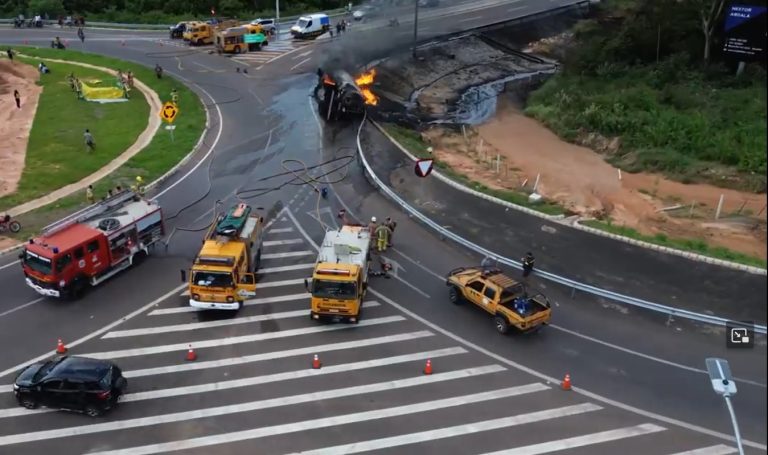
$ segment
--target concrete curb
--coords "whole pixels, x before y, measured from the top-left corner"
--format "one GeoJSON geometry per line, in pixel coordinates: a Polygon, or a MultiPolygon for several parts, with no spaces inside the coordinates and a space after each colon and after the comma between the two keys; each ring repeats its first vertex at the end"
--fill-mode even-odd
{"type": "MultiPolygon", "coordinates": [[[[17,216],[39,208],[54,202],[86,188],[110,174],[125,164],[129,160],[147,147],[156,134],[160,127],[161,121],[158,114],[162,105],[158,95],[141,81],[135,78],[135,84],[137,88],[144,96],[150,107],[150,112],[148,124],[133,144],[121,154],[103,167],[79,181],[58,189],[47,195],[33,200],[7,210],[13,216],[17,216]]],[[[40,59],[46,61],[69,64],[98,70],[113,75],[118,74],[115,70],[85,63],[55,59],[40,59]]],[[[25,57],[22,53],[18,55],[25,57]]]]}
{"type": "MultiPolygon", "coordinates": [[[[537,211],[502,200],[475,190],[453,180],[434,169],[431,174],[450,186],[461,191],[512,209],[533,215],[545,219],[567,225],[592,234],[609,238],[640,247],[689,259],[694,261],[717,265],[758,275],[768,276],[768,270],[761,268],[715,258],[687,251],[671,248],[610,233],[592,227],[581,225],[580,222],[588,219],[578,219],[571,223],[564,222],[565,217],[561,215],[557,216],[547,215],[537,211]]],[[[376,121],[369,121],[394,145],[410,159],[414,161],[419,160],[389,134],[376,121]]]]}
{"type": "MultiPolygon", "coordinates": [[[[203,143],[204,139],[210,128],[210,113],[204,102],[203,105],[205,107],[206,119],[205,127],[200,137],[195,145],[189,153],[179,162],[164,174],[157,179],[145,186],[147,191],[160,185],[173,175],[180,168],[189,162],[194,155],[198,152],[203,143]]],[[[157,110],[152,113],[151,117],[157,119],[158,125],[148,143],[141,147],[140,151],[149,144],[157,131],[161,122],[157,114],[162,106],[158,94],[142,83],[140,83],[139,90],[146,96],[148,95],[142,90],[145,89],[156,98],[158,103],[157,110]]],[[[6,254],[22,248],[25,243],[23,242],[16,245],[0,250],[0,257],[6,254]]],[[[81,66],[88,66],[100,69],[102,67],[97,67],[89,64],[81,64],[81,66]]],[[[71,185],[75,185],[84,181],[82,180],[71,185]]],[[[101,177],[102,178],[115,170],[113,170],[101,177]]],[[[76,63],[78,62],[73,62],[61,61],[67,63],[76,63]]],[[[86,187],[88,185],[83,185],[80,190],[86,187]]],[[[56,201],[55,200],[43,205],[46,205],[56,201]]],[[[46,59],[50,61],[58,61],[51,59],[46,59]]],[[[101,70],[112,71],[107,69],[103,69],[101,70]]],[[[139,82],[136,78],[134,82],[139,82]]],[[[97,174],[92,174],[88,178],[97,174]]],[[[114,70],[112,74],[116,74],[114,70]]],[[[134,153],[131,157],[138,153],[134,153]]],[[[152,106],[151,101],[149,106],[152,106]]]]}

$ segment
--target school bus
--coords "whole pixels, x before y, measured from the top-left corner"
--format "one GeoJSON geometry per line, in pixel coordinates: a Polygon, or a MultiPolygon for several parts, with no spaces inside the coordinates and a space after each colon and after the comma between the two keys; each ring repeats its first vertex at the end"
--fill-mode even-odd
{"type": "Polygon", "coordinates": [[[252,51],[257,51],[269,43],[261,25],[255,24],[248,24],[243,26],[233,27],[217,32],[215,42],[216,47],[219,52],[240,54],[252,51]]]}

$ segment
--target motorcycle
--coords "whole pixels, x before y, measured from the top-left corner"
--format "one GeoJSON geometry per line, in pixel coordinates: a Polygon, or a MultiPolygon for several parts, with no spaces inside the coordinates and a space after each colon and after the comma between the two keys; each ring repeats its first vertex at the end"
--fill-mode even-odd
{"type": "Polygon", "coordinates": [[[13,233],[16,233],[20,232],[22,225],[17,221],[11,219],[10,215],[5,215],[5,217],[0,220],[0,234],[9,231],[13,233]]]}
{"type": "Polygon", "coordinates": [[[397,27],[400,25],[398,19],[394,18],[396,19],[390,19],[389,22],[389,27],[397,27]]]}

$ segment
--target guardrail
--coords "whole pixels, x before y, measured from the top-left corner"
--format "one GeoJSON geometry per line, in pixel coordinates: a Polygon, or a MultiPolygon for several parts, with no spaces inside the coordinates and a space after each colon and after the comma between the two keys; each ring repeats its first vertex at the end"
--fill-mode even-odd
{"type": "MultiPolygon", "coordinates": [[[[112,22],[90,21],[86,21],[86,28],[118,28],[143,30],[166,30],[177,24],[141,24],[119,23],[112,22]]],[[[280,18],[279,26],[288,26],[293,24],[301,15],[294,15],[280,18]]],[[[344,15],[346,11],[342,9],[337,9],[326,13],[330,17],[336,17],[344,15]]],[[[0,18],[0,24],[13,24],[14,18],[7,19],[0,18]]],[[[43,22],[46,26],[51,27],[57,26],[57,21],[48,20],[43,22]]],[[[25,30],[28,27],[24,27],[19,30],[25,30]]],[[[250,21],[242,20],[243,23],[250,21]]],[[[70,27],[64,26],[65,29],[70,27]]]]}
{"type": "MultiPolygon", "coordinates": [[[[724,327],[731,320],[721,317],[708,315],[664,305],[606,290],[538,269],[536,275],[549,281],[571,288],[571,296],[574,297],[577,290],[613,301],[668,315],[669,318],[679,317],[698,322],[724,327]]],[[[399,205],[409,214],[442,235],[467,248],[491,258],[507,266],[522,270],[522,267],[518,260],[514,260],[497,254],[483,247],[461,237],[433,221],[410,205],[379,179],[370,166],[365,157],[360,140],[362,130],[368,119],[366,115],[361,123],[357,133],[357,150],[365,173],[370,183],[399,205]]],[[[767,330],[766,326],[754,325],[754,332],[766,335],[767,330]]]]}

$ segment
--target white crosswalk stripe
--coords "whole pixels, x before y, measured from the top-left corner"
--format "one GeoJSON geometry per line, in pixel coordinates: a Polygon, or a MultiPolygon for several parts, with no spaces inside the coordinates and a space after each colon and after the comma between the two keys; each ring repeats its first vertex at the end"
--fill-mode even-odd
{"type": "Polygon", "coordinates": [[[285,54],[302,48],[311,45],[313,42],[299,41],[295,41],[288,39],[280,39],[282,40],[273,41],[261,50],[232,56],[232,59],[242,63],[249,64],[261,65],[269,63],[278,57],[285,54]]]}
{"type": "MultiPolygon", "coordinates": [[[[274,220],[278,225],[268,227],[261,258],[267,261],[257,273],[256,297],[247,300],[239,313],[198,310],[188,306],[188,290],[162,301],[154,308],[77,347],[75,355],[117,361],[130,385],[108,420],[61,421],[52,409],[0,408],[3,430],[0,434],[0,452],[48,454],[53,444],[66,444],[70,452],[133,455],[177,452],[203,448],[212,454],[232,443],[251,444],[256,454],[259,439],[268,437],[276,444],[270,453],[349,454],[391,449],[392,453],[409,447],[432,454],[431,444],[455,444],[470,453],[529,455],[563,453],[580,448],[596,453],[618,453],[655,455],[728,455],[738,451],[713,439],[696,439],[690,450],[681,452],[681,446],[654,445],[652,435],[680,431],[633,419],[622,422],[589,416],[608,412],[603,406],[583,401],[583,396],[533,381],[526,374],[489,361],[472,350],[403,314],[384,297],[365,301],[359,322],[324,324],[310,319],[310,296],[302,285],[314,266],[315,247],[295,234],[306,235],[291,216],[274,220]],[[307,414],[272,422],[269,409],[299,407],[307,414]],[[302,434],[335,426],[320,443],[302,434]],[[488,446],[462,445],[465,438],[476,438],[487,433],[488,446]],[[349,425],[368,428],[365,439],[343,430],[349,425]],[[183,360],[190,345],[200,355],[196,361],[183,360]],[[515,437],[515,430],[536,436],[521,442],[515,437]],[[570,427],[567,419],[579,419],[578,432],[570,427]],[[313,368],[313,356],[321,358],[321,368],[313,368]],[[191,423],[216,418],[216,425],[191,423]],[[175,431],[185,423],[195,431],[175,431]],[[413,419],[422,419],[420,428],[412,428],[413,419]],[[382,396],[393,391],[400,401],[382,396]],[[454,407],[463,412],[440,412],[454,407]],[[427,374],[425,363],[435,368],[427,374]]],[[[0,393],[12,393],[12,385],[0,385],[0,393]]]]}

